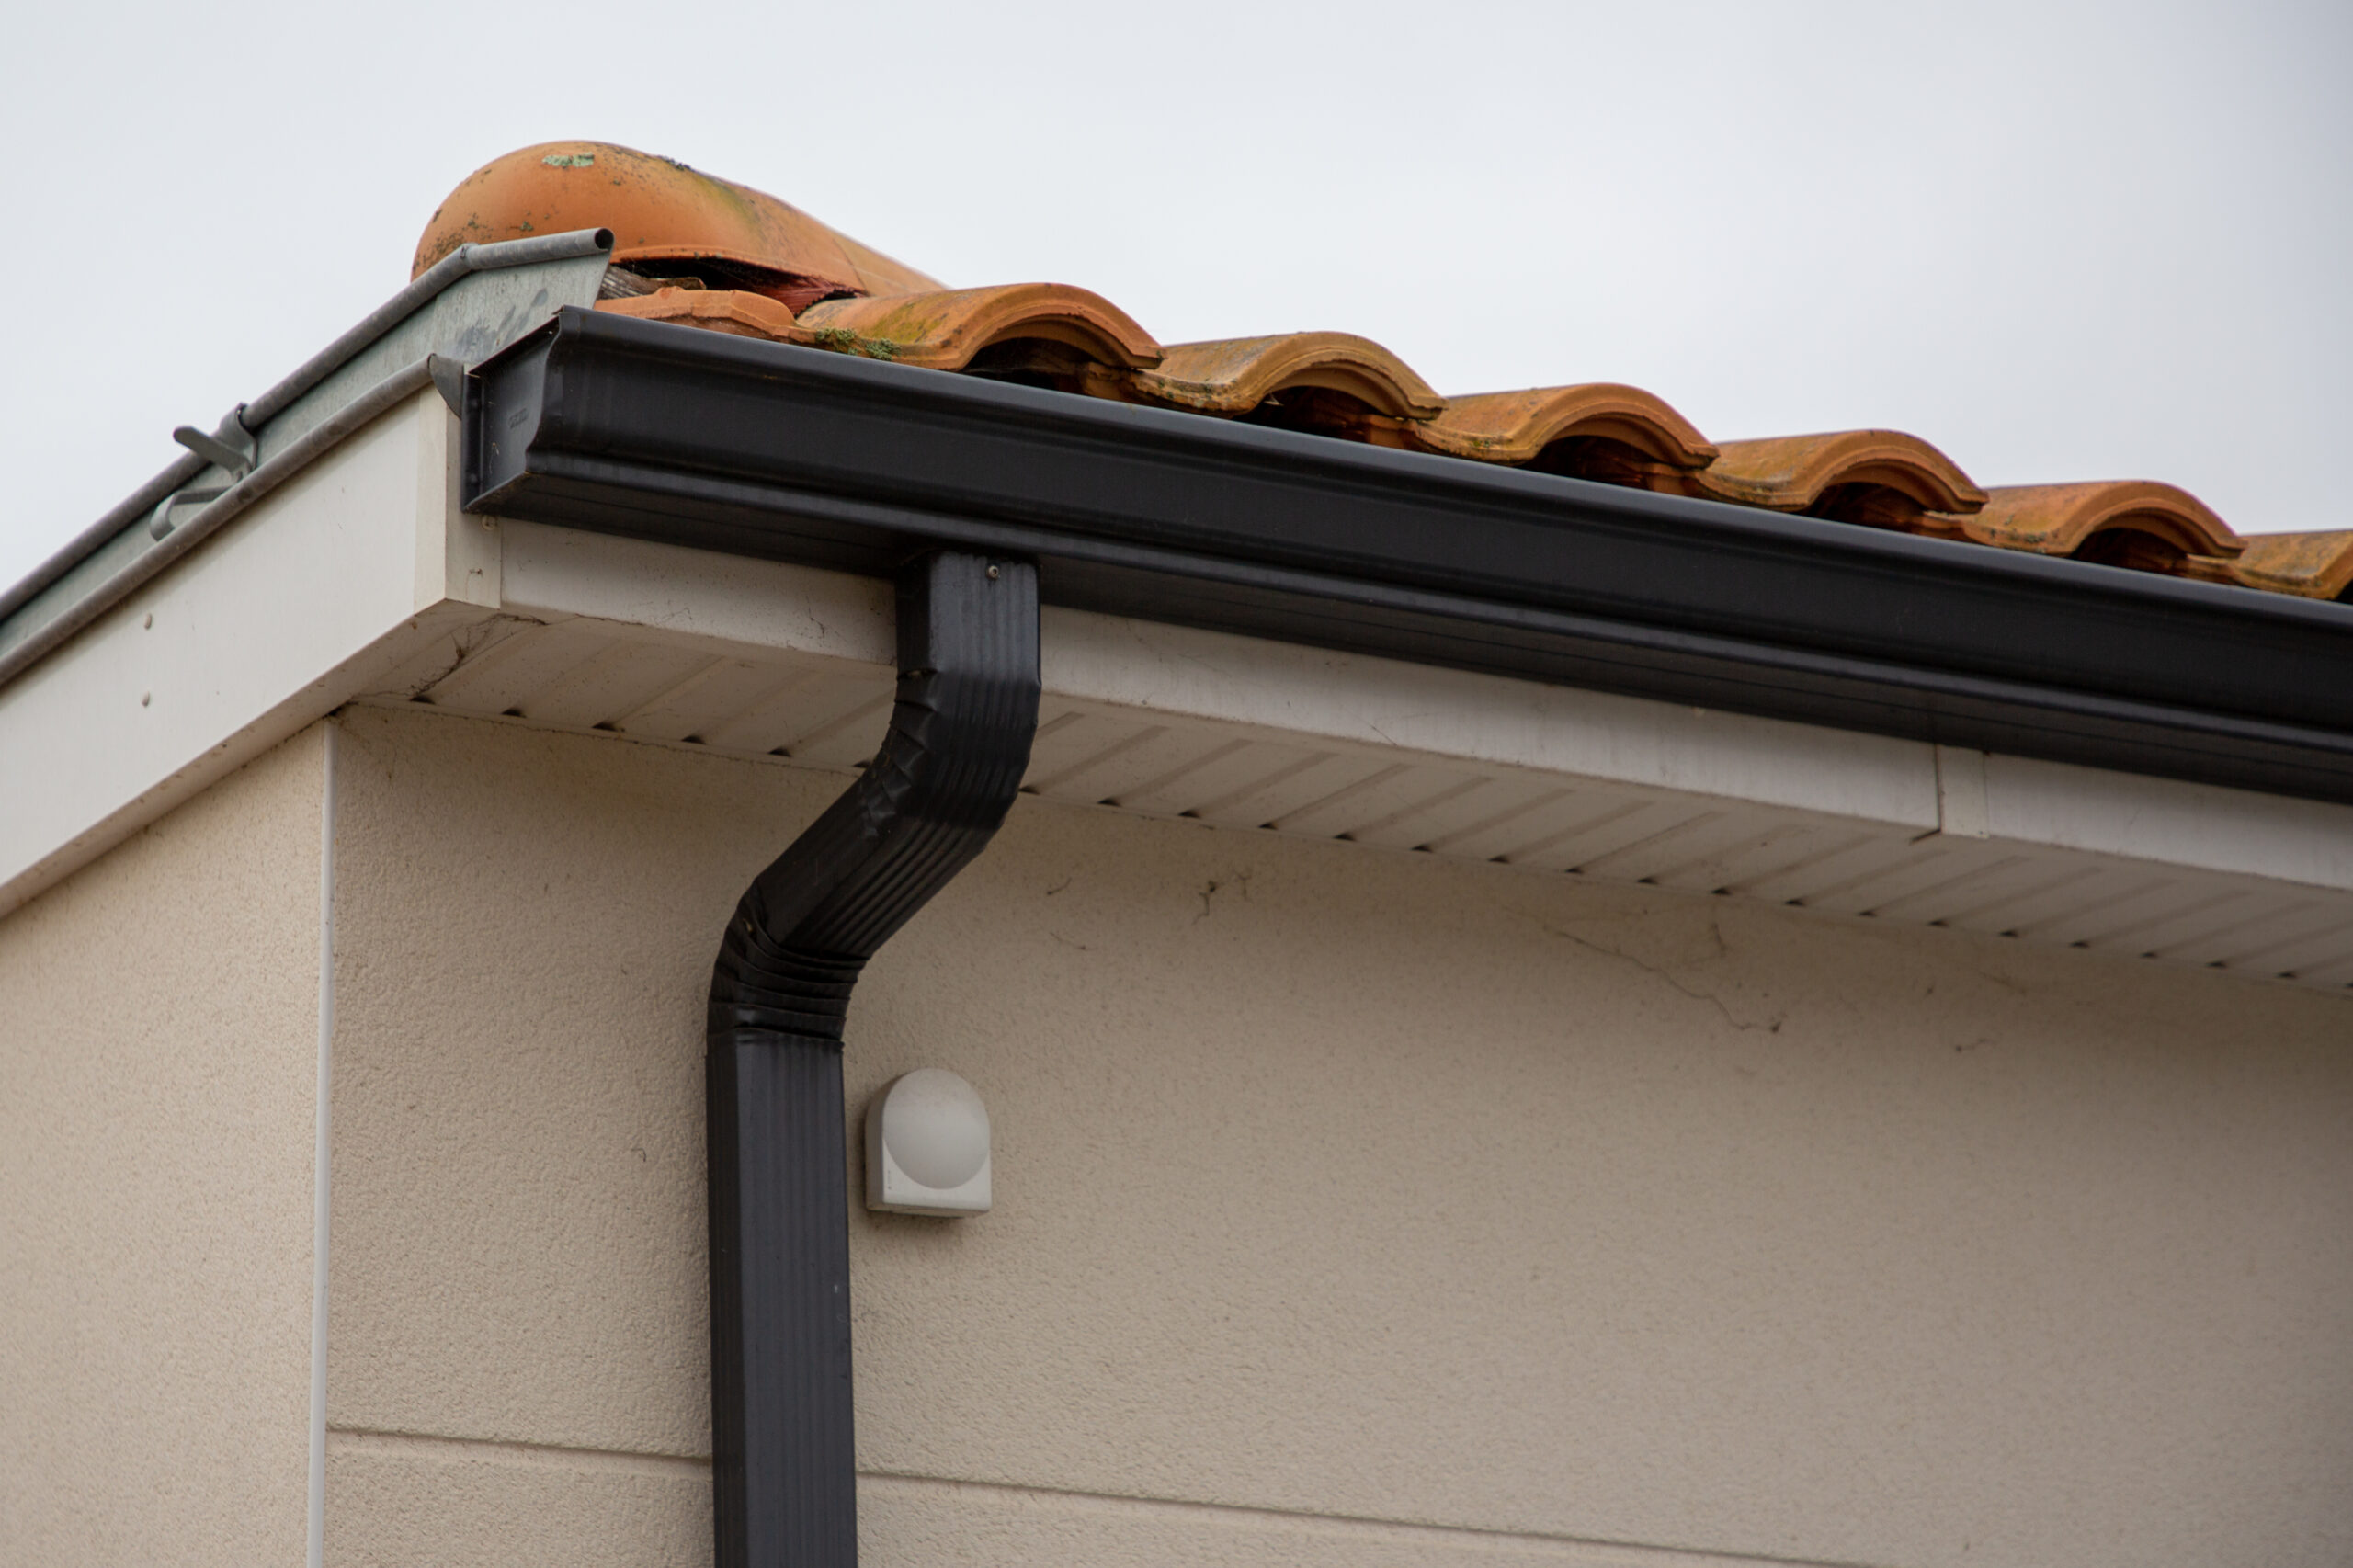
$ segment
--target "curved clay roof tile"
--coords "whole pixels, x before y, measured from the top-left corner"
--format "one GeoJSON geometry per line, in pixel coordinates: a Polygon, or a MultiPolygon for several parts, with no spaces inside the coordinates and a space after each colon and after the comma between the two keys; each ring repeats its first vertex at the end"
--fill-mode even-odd
{"type": "Polygon", "coordinates": [[[1993,487],[1982,510],[1960,522],[1966,537],[1986,545],[2073,557],[2097,535],[2120,529],[2148,535],[2184,556],[2228,558],[2239,554],[2244,541],[2217,516],[2193,495],[2175,486],[2147,480],[1993,487]]]}
{"type": "Polygon", "coordinates": [[[1426,419],[1441,412],[1447,403],[1395,355],[1371,340],[1342,333],[1314,332],[1179,345],[1169,347],[1157,369],[1138,373],[1131,381],[1137,392],[1154,400],[1207,413],[1244,415],[1270,396],[1294,388],[1320,388],[1354,397],[1378,413],[1401,419],[1426,419]]]}
{"type": "Polygon", "coordinates": [[[654,271],[703,262],[724,264],[774,281],[773,293],[790,303],[802,304],[829,293],[905,293],[941,289],[938,281],[844,236],[774,197],[700,173],[676,162],[602,142],[557,142],[526,148],[492,161],[462,181],[435,213],[418,244],[413,277],[461,245],[597,227],[614,232],[616,265],[654,271]]]}
{"type": "Polygon", "coordinates": [[[2243,540],[2243,552],[2222,565],[2232,578],[2248,587],[2315,598],[2343,600],[2353,597],[2353,530],[2254,536],[2243,540]]]}
{"type": "Polygon", "coordinates": [[[960,370],[991,345],[1013,339],[1040,339],[1064,344],[1101,365],[1141,370],[1161,363],[1162,350],[1150,335],[1116,305],[1091,291],[1065,285],[1032,283],[960,290],[829,301],[802,311],[796,324],[824,342],[926,368],[960,370]]]}
{"type": "Polygon", "coordinates": [[[1804,511],[1836,485],[1874,485],[1896,492],[1927,512],[1972,514],[1984,504],[1985,494],[1940,450],[1919,437],[1897,431],[1864,430],[1722,443],[1717,460],[1698,477],[1705,491],[1720,498],[1784,511],[1804,511]]]}
{"type": "Polygon", "coordinates": [[[1654,460],[1679,469],[1702,469],[1717,456],[1717,449],[1665,401],[1638,388],[1616,383],[1588,383],[1454,398],[1440,415],[1416,429],[1416,439],[1433,449],[1451,455],[1500,463],[1526,463],[1538,458],[1548,446],[1562,439],[1592,437],[1621,441],[1654,460]]]}

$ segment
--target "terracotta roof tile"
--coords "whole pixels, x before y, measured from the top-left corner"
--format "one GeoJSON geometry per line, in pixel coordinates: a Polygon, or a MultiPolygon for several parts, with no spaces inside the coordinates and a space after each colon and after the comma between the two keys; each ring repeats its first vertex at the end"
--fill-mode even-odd
{"type": "Polygon", "coordinates": [[[1370,339],[1336,332],[1312,332],[1171,346],[1157,369],[1134,374],[1129,384],[1143,399],[1199,412],[1228,415],[1265,415],[1264,422],[1324,427],[1364,438],[1378,428],[1366,415],[1394,428],[1405,421],[1427,419],[1445,407],[1445,401],[1395,355],[1370,339]]]}
{"type": "Polygon", "coordinates": [[[1699,494],[1696,473],[1716,459],[1717,449],[1665,401],[1637,388],[1615,383],[1590,383],[1453,398],[1438,416],[1414,428],[1415,441],[1428,449],[1484,461],[1531,466],[1540,470],[1675,494],[1699,494]]]}
{"type": "Polygon", "coordinates": [[[2191,563],[2196,557],[2226,559],[2238,555],[2244,543],[2224,522],[2194,496],[2175,486],[2147,480],[1993,487],[1981,512],[1954,519],[1963,536],[1985,544],[2186,575],[2212,576],[2191,563]]]}
{"type": "MultiPolygon", "coordinates": [[[[1162,363],[1162,348],[1127,312],[1089,290],[1060,284],[1019,284],[989,288],[830,301],[810,307],[797,320],[818,339],[925,368],[963,370],[980,359],[985,369],[988,351],[1017,344],[1052,345],[1073,352],[1084,362],[1123,369],[1144,369],[1162,363]]],[[[1059,356],[1030,356],[1051,365],[1059,356]]]]}
{"type": "Polygon", "coordinates": [[[1703,494],[1742,504],[1918,533],[1956,537],[1958,528],[1949,515],[1973,513],[1984,505],[1985,495],[1942,451],[1917,437],[1890,430],[1862,430],[1722,443],[1717,460],[1699,476],[1703,494]]]}
{"type": "Polygon", "coordinates": [[[2260,535],[2243,540],[2244,551],[2234,559],[2218,563],[2237,582],[2251,588],[2315,598],[2353,602],[2353,530],[2260,535]]]}
{"type": "Polygon", "coordinates": [[[607,142],[566,142],[523,148],[471,175],[438,210],[415,253],[419,272],[460,244],[602,226],[617,236],[603,311],[1465,459],[2311,597],[2353,599],[2353,531],[2240,538],[2198,499],[2174,486],[2143,480],[1981,488],[1925,439],[1897,431],[1864,430],[1711,444],[1665,401],[1630,385],[1592,383],[1445,399],[1381,345],[1351,335],[1323,331],[1161,347],[1116,304],[1075,286],[1033,283],[953,290],[767,195],[607,142]]]}
{"type": "Polygon", "coordinates": [[[426,227],[414,260],[413,277],[466,243],[484,243],[589,228],[609,229],[615,235],[614,263],[634,270],[690,275],[765,293],[797,310],[820,299],[840,294],[907,293],[941,289],[938,281],[850,239],[771,196],[697,172],[683,164],[601,142],[556,142],[522,149],[483,165],[450,193],[426,227]]]}

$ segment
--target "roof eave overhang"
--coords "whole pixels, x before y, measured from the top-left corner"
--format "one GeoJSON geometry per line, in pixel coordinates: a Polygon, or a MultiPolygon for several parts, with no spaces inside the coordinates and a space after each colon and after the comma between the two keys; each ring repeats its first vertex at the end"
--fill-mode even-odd
{"type": "Polygon", "coordinates": [[[469,385],[464,453],[467,509],[705,549],[885,574],[915,551],[949,545],[1034,557],[1047,603],[1950,744],[2317,799],[2353,801],[2353,608],[1265,429],[574,309],[480,368],[469,385]]]}

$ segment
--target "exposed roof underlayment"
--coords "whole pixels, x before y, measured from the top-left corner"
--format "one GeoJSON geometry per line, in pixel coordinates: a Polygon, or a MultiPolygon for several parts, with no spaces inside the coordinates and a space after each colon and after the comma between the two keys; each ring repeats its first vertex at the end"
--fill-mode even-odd
{"type": "MultiPolygon", "coordinates": [[[[1045,708],[1026,791],[1072,804],[1309,837],[1797,906],[1828,915],[1950,927],[2336,988],[2353,983],[2353,807],[2083,768],[1051,608],[1044,626],[1045,708]]],[[[459,513],[452,501],[455,423],[429,390],[345,445],[0,690],[0,749],[12,811],[0,820],[0,908],[13,907],[231,769],[347,701],[422,706],[487,722],[593,733],[783,766],[854,769],[877,741],[892,688],[891,593],[881,580],[459,513]]]]}

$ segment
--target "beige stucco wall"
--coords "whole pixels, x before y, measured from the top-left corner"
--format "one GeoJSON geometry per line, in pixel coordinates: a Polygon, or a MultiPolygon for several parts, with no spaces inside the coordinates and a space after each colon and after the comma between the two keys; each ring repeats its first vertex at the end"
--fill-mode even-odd
{"type": "MultiPolygon", "coordinates": [[[[2343,1563],[2353,1550],[2353,1004],[2290,987],[1370,850],[1024,803],[994,846],[872,964],[850,1021],[852,1104],[907,1067],[951,1066],[980,1085],[995,1119],[997,1211],[969,1222],[854,1216],[862,1525],[869,1564],[1669,1564],[1686,1551],[1913,1565],[2343,1563]]],[[[412,711],[355,710],[343,718],[327,1539],[329,1562],[687,1563],[708,1558],[699,1018],[710,952],[740,886],[843,785],[839,778],[412,711]]]]}
{"type": "Polygon", "coordinates": [[[322,763],[316,729],[266,754],[0,922],[0,1562],[11,1564],[301,1564],[304,1551],[311,1367],[322,763]]]}

